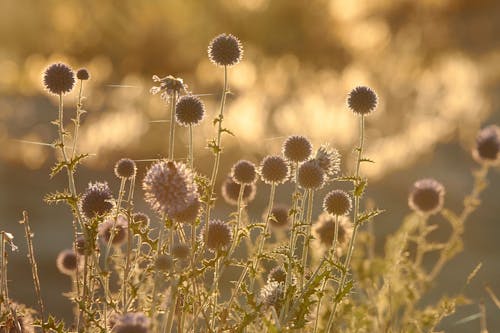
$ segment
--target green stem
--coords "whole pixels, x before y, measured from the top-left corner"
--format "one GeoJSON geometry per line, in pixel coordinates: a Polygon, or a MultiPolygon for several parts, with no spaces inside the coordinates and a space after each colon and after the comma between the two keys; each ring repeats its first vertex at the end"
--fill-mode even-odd
{"type": "Polygon", "coordinates": [[[171,112],[170,123],[169,144],[169,153],[168,157],[170,161],[173,161],[174,157],[174,149],[175,129],[175,109],[177,97],[177,91],[174,90],[174,91],[171,96],[171,112]]]}
{"type": "Polygon", "coordinates": [[[193,129],[191,124],[189,124],[189,140],[188,145],[189,155],[189,159],[188,157],[190,169],[193,169],[194,162],[193,143],[193,129]]]}
{"type": "Polygon", "coordinates": [[[212,331],[214,331],[216,326],[216,314],[218,299],[218,294],[219,276],[220,264],[221,258],[219,254],[219,251],[217,251],[216,258],[214,273],[214,286],[213,299],[212,312],[211,327],[212,331]]]}
{"type": "Polygon", "coordinates": [[[313,200],[314,192],[311,188],[308,191],[308,208],[306,218],[306,233],[303,245],[302,258],[302,266],[300,286],[303,290],[304,284],[304,277],[307,263],[310,240],[311,228],[312,220],[313,200]]]}
{"type": "Polygon", "coordinates": [[[76,154],[76,147],[78,138],[78,134],[80,125],[80,117],[82,113],[85,113],[82,110],[83,103],[82,102],[83,82],[83,80],[80,80],[79,92],[78,97],[77,108],[76,112],[75,127],[73,139],[72,152],[71,157],[72,155],[72,159],[74,159],[76,154]]]}

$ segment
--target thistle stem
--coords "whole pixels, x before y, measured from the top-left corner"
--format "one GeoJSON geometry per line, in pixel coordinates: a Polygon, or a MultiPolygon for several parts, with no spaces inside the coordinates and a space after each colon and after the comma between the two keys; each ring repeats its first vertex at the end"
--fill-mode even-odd
{"type": "Polygon", "coordinates": [[[171,110],[170,121],[169,142],[169,153],[168,157],[170,161],[173,161],[174,157],[174,150],[175,130],[175,106],[177,98],[177,91],[174,90],[174,91],[171,96],[171,110]]]}
{"type": "Polygon", "coordinates": [[[306,218],[306,232],[303,245],[302,258],[302,266],[300,286],[303,290],[304,284],[304,279],[305,271],[307,263],[310,240],[311,229],[312,217],[313,204],[314,192],[311,188],[308,191],[308,208],[306,218]]]}
{"type": "Polygon", "coordinates": [[[189,164],[191,171],[193,168],[194,162],[193,143],[193,131],[192,124],[189,124],[189,140],[188,144],[189,156],[188,161],[189,159],[189,164]]]}

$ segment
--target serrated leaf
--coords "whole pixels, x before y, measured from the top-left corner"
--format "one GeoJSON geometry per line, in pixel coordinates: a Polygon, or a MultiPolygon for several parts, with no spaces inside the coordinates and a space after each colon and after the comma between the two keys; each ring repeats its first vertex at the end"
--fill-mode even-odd
{"type": "Polygon", "coordinates": [[[365,180],[361,180],[355,187],[354,192],[354,196],[359,197],[364,193],[365,188],[367,184],[367,181],[365,180]]]}
{"type": "Polygon", "coordinates": [[[57,162],[51,169],[50,176],[50,178],[52,178],[62,170],[64,170],[62,169],[68,165],[63,161],[59,161],[61,162],[57,162]]]}
{"type": "Polygon", "coordinates": [[[367,212],[362,213],[358,219],[358,223],[362,223],[369,220],[378,215],[384,212],[384,210],[375,209],[376,210],[374,210],[367,212]]]}
{"type": "Polygon", "coordinates": [[[54,204],[62,202],[66,202],[67,203],[72,204],[76,203],[76,199],[69,192],[65,191],[64,192],[60,192],[50,193],[46,195],[45,194],[44,201],[49,204],[54,204]]]}
{"type": "Polygon", "coordinates": [[[337,303],[338,303],[349,293],[353,286],[353,284],[352,280],[348,282],[347,283],[344,287],[336,296],[334,301],[337,303]]]}
{"type": "Polygon", "coordinates": [[[371,163],[375,163],[376,162],[368,158],[362,158],[358,161],[360,161],[360,163],[365,162],[371,163]]]}
{"type": "Polygon", "coordinates": [[[232,136],[236,136],[235,135],[233,132],[226,128],[222,128],[221,131],[221,133],[226,133],[232,136]]]}

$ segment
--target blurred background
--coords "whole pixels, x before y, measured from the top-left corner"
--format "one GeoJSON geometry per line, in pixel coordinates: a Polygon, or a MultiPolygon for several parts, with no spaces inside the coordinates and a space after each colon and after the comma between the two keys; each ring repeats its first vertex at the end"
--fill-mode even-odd
{"type": "MultiPolygon", "coordinates": [[[[42,200],[44,194],[65,188],[67,179],[61,174],[50,180],[48,173],[56,157],[49,147],[29,142],[50,143],[56,139],[55,127],[49,122],[57,117],[57,99],[47,95],[41,84],[41,72],[52,62],[63,61],[74,68],[87,67],[92,75],[85,88],[84,116],[79,151],[93,154],[79,170],[77,187],[82,192],[89,181],[106,180],[116,192],[120,186],[111,169],[118,158],[149,159],[167,155],[168,139],[168,109],[160,98],[149,93],[153,75],[181,77],[194,94],[201,94],[209,112],[203,124],[195,129],[195,167],[206,174],[211,170],[212,156],[205,143],[216,134],[211,120],[216,116],[224,71],[210,64],[206,50],[211,38],[226,31],[239,37],[244,47],[244,61],[228,71],[231,92],[224,125],[237,135],[225,137],[219,183],[237,159],[243,158],[258,162],[268,153],[278,153],[284,139],[293,133],[308,136],[316,147],[326,142],[341,151],[343,174],[351,171],[358,131],[356,119],[345,107],[346,94],[357,85],[370,85],[381,99],[377,111],[367,119],[367,156],[378,162],[361,168],[370,181],[367,197],[387,212],[374,220],[378,251],[382,255],[385,236],[397,229],[408,210],[407,191],[415,180],[431,176],[447,186],[446,206],[458,212],[472,184],[471,171],[478,167],[470,155],[478,129],[490,123],[500,124],[500,2],[492,0],[423,0],[419,1],[355,0],[274,0],[150,1],[0,0],[0,229],[13,233],[20,250],[9,257],[10,296],[34,307],[34,296],[22,229],[18,222],[24,209],[29,211],[40,269],[42,290],[49,310],[69,319],[69,302],[61,295],[72,287],[68,278],[56,272],[55,257],[60,250],[71,247],[71,216],[67,206],[47,206],[42,200]]],[[[482,205],[466,226],[464,251],[448,264],[433,289],[435,297],[458,293],[470,272],[480,261],[484,264],[473,283],[464,290],[474,303],[459,309],[438,328],[450,332],[475,332],[479,330],[478,319],[459,324],[460,320],[478,312],[478,301],[485,299],[490,332],[500,331],[500,315],[482,287],[486,282],[500,295],[500,259],[498,204],[500,177],[497,167],[489,176],[491,186],[484,192],[482,205]]],[[[268,187],[258,184],[258,197],[249,207],[249,217],[260,218],[266,202],[268,187]]],[[[186,157],[187,131],[183,128],[176,130],[176,156],[186,157]]],[[[77,95],[73,93],[65,98],[66,114],[73,117],[77,95]]],[[[223,215],[231,209],[219,199],[217,214],[223,215]]],[[[434,233],[437,240],[446,240],[446,226],[434,233]]],[[[277,191],[284,201],[288,199],[287,187],[277,191]]],[[[142,199],[136,200],[140,210],[149,212],[142,199]]],[[[149,163],[139,164],[140,180],[149,163]]],[[[317,201],[316,214],[322,209],[317,201]]]]}

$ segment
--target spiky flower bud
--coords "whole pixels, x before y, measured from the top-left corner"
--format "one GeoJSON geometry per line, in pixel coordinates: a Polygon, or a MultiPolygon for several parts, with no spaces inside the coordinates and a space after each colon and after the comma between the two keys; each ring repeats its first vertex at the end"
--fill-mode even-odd
{"type": "Polygon", "coordinates": [[[287,273],[285,269],[281,266],[276,266],[270,271],[268,275],[267,282],[270,283],[273,281],[280,283],[285,283],[286,281],[287,273]]]}
{"type": "Polygon", "coordinates": [[[136,164],[132,159],[126,158],[122,158],[115,164],[114,171],[115,175],[119,178],[131,178],[136,175],[137,169],[136,164]]]}
{"type": "Polygon", "coordinates": [[[89,80],[90,76],[90,75],[87,69],[86,68],[82,68],[78,70],[76,75],[77,79],[82,80],[89,80]]]}
{"type": "Polygon", "coordinates": [[[97,216],[102,216],[110,212],[114,206],[113,201],[113,197],[110,189],[107,182],[97,182],[93,183],[89,183],[88,187],[84,193],[81,199],[80,203],[80,207],[81,211],[86,218],[91,219],[97,216]]]}
{"type": "Polygon", "coordinates": [[[371,88],[364,86],[358,86],[351,91],[348,96],[347,103],[350,110],[355,113],[361,115],[366,115],[374,111],[377,106],[378,100],[376,93],[371,88]]]}
{"type": "Polygon", "coordinates": [[[275,308],[277,313],[279,313],[283,304],[285,295],[284,290],[284,284],[276,281],[271,281],[264,286],[261,290],[258,300],[258,302],[266,307],[271,307],[271,306],[275,308]]]}
{"type": "Polygon", "coordinates": [[[283,154],[285,158],[292,162],[301,162],[307,160],[310,156],[312,152],[312,146],[310,142],[306,137],[302,136],[295,135],[287,138],[282,147],[283,154]]]}
{"type": "Polygon", "coordinates": [[[71,249],[67,249],[60,252],[57,258],[56,263],[58,270],[62,273],[70,276],[75,274],[78,266],[78,258],[75,252],[71,249]]]}
{"type": "MultiPolygon", "coordinates": [[[[232,232],[228,224],[222,221],[218,220],[213,220],[209,222],[208,227],[206,246],[208,249],[214,252],[227,248],[230,244],[232,240],[232,232]]],[[[204,229],[201,234],[202,235],[206,234],[204,229]]]]}
{"type": "MultiPolygon", "coordinates": [[[[318,221],[314,224],[313,229],[313,234],[317,240],[318,239],[320,244],[329,250],[331,248],[333,243],[335,232],[335,217],[325,212],[324,212],[318,217],[318,221]]],[[[353,230],[352,224],[347,217],[343,216],[338,216],[338,225],[337,246],[337,250],[341,250],[341,249],[346,247],[351,237],[353,230]]]]}
{"type": "Polygon", "coordinates": [[[484,128],[478,133],[476,140],[476,146],[473,154],[477,161],[481,163],[492,164],[497,164],[500,160],[500,130],[498,126],[494,125],[489,126],[484,128]]]}
{"type": "Polygon", "coordinates": [[[410,208],[418,213],[425,215],[430,215],[438,213],[443,208],[445,189],[443,185],[434,179],[428,178],[416,181],[411,189],[408,201],[410,208]]]}
{"type": "Polygon", "coordinates": [[[240,160],[232,167],[231,174],[234,181],[239,184],[250,184],[255,182],[257,174],[255,166],[252,162],[245,160],[240,160]]]}
{"type": "Polygon", "coordinates": [[[333,190],[327,194],[324,199],[323,203],[323,207],[325,211],[333,215],[344,215],[348,214],[351,209],[352,203],[349,194],[342,190],[333,190]]]}
{"type": "MultiPolygon", "coordinates": [[[[233,205],[237,205],[239,193],[240,189],[242,185],[239,184],[234,181],[230,175],[225,180],[222,185],[221,192],[224,199],[228,204],[233,205]]],[[[242,200],[245,204],[251,202],[255,198],[256,192],[256,187],[255,183],[251,183],[253,184],[244,185],[243,195],[242,200]]]]}
{"type": "Polygon", "coordinates": [[[63,95],[70,92],[73,88],[75,83],[75,79],[73,70],[67,65],[63,63],[55,63],[46,68],[43,75],[43,83],[48,92],[55,95],[63,95]]]}
{"type": "Polygon", "coordinates": [[[319,165],[316,160],[312,159],[303,163],[299,166],[298,173],[298,177],[297,181],[300,186],[306,189],[317,189],[323,186],[324,182],[324,171],[319,165]]]}
{"type": "Polygon", "coordinates": [[[332,181],[333,179],[340,170],[340,155],[336,149],[330,148],[328,144],[323,144],[318,149],[314,158],[318,163],[325,173],[325,177],[327,181],[332,181]]]}
{"type": "Polygon", "coordinates": [[[218,66],[232,66],[237,64],[241,61],[243,54],[243,49],[241,43],[238,38],[230,34],[224,34],[217,35],[210,43],[208,49],[208,55],[211,62],[218,66]]]}
{"type": "Polygon", "coordinates": [[[115,222],[114,217],[108,217],[104,222],[99,225],[99,235],[102,241],[107,244],[111,238],[112,233],[113,234],[112,245],[117,246],[121,245],[127,240],[128,232],[128,222],[125,216],[119,214],[115,222]]]}
{"type": "Polygon", "coordinates": [[[288,176],[289,172],[289,167],[286,161],[280,156],[267,156],[262,160],[260,167],[260,174],[262,179],[265,183],[272,184],[270,183],[280,184],[285,182],[288,176]]]}
{"type": "Polygon", "coordinates": [[[191,95],[185,95],[178,99],[175,108],[175,112],[176,120],[179,124],[183,126],[196,125],[200,123],[203,118],[205,114],[205,108],[204,104],[198,97],[191,95]]]}

